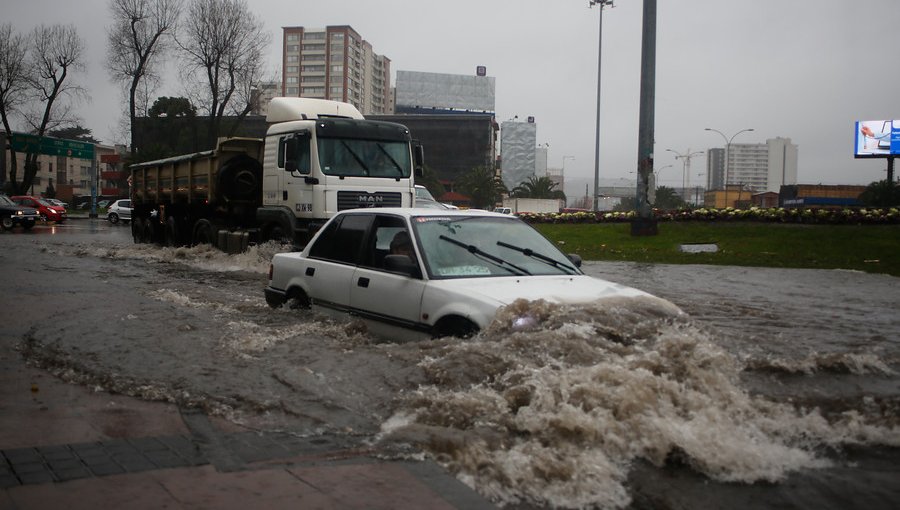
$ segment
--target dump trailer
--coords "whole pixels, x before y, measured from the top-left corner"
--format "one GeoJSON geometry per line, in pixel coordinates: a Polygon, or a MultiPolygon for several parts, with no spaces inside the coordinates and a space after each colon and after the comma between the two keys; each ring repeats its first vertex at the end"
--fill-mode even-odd
{"type": "Polygon", "coordinates": [[[414,203],[414,175],[421,175],[424,160],[421,146],[410,138],[409,130],[400,124],[365,120],[355,107],[346,103],[304,98],[274,98],[270,103],[267,116],[269,126],[265,139],[245,138],[222,138],[212,150],[141,163],[130,166],[133,207],[132,233],[136,243],[159,243],[173,246],[211,244],[230,252],[243,251],[250,243],[277,240],[303,246],[323,223],[338,211],[362,207],[411,207],[414,203]]]}

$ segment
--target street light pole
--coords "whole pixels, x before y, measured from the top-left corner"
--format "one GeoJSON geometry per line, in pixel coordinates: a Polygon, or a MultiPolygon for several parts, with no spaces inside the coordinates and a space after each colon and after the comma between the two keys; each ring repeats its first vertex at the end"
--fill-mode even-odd
{"type": "Polygon", "coordinates": [[[601,70],[602,48],[602,18],[604,7],[614,7],[613,0],[589,0],[589,7],[599,5],[598,55],[597,88],[596,111],[596,128],[595,151],[595,164],[593,198],[593,211],[598,212],[599,169],[600,145],[600,128],[601,118],[600,114],[601,106],[601,70]]]}
{"type": "Polygon", "coordinates": [[[730,166],[730,146],[733,139],[741,133],[754,131],[754,128],[747,128],[739,131],[729,138],[725,134],[718,130],[710,128],[705,128],[705,131],[715,132],[721,135],[725,141],[725,166],[724,171],[725,175],[723,180],[724,184],[725,198],[725,207],[728,208],[728,181],[730,166]]]}
{"type": "Polygon", "coordinates": [[[703,151],[699,151],[691,152],[689,147],[685,153],[680,153],[672,149],[666,149],[666,151],[676,153],[676,160],[679,159],[683,160],[683,171],[682,194],[683,200],[687,203],[689,179],[690,163],[691,158],[703,154],[703,151]]]}

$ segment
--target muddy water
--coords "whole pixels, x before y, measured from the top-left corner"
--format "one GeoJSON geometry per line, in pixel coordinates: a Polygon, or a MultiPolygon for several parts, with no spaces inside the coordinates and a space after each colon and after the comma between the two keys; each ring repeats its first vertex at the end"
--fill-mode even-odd
{"type": "Polygon", "coordinates": [[[526,314],[538,318],[535,330],[511,332],[502,320],[470,341],[444,340],[401,345],[370,337],[359,323],[334,321],[304,312],[268,309],[261,294],[269,258],[282,247],[267,244],[237,257],[199,248],[175,249],[131,245],[123,230],[101,230],[78,236],[3,236],[0,259],[4,280],[19,296],[2,298],[26,356],[67,379],[151,399],[162,399],[202,408],[252,428],[291,430],[299,434],[327,434],[379,448],[387,456],[424,451],[495,502],[511,506],[568,507],[892,508],[900,504],[900,376],[900,319],[894,311],[900,295],[897,278],[851,272],[587,263],[588,274],[639,287],[668,300],[623,300],[572,309],[544,303],[516,303],[502,318],[526,314]]]}

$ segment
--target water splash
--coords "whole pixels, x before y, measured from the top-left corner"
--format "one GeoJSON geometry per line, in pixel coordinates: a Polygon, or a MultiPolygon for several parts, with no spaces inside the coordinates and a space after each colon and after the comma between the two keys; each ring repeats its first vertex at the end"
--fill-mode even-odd
{"type": "Polygon", "coordinates": [[[631,464],[640,458],[659,466],[673,462],[685,464],[715,480],[746,483],[782,480],[790,471],[828,466],[828,462],[815,454],[815,447],[861,442],[900,445],[899,430],[868,425],[857,413],[849,412],[836,421],[828,421],[815,410],[805,411],[749,394],[740,384],[741,363],[714,343],[710,333],[662,301],[641,298],[602,301],[588,307],[565,307],[542,302],[517,302],[501,313],[493,326],[471,341],[448,344],[421,363],[430,381],[403,399],[396,414],[382,426],[382,440],[408,442],[422,447],[476,490],[502,504],[521,503],[578,508],[588,506],[620,509],[631,502],[625,484],[631,464]],[[514,332],[505,326],[524,313],[536,316],[541,327],[532,331],[514,332]]]}

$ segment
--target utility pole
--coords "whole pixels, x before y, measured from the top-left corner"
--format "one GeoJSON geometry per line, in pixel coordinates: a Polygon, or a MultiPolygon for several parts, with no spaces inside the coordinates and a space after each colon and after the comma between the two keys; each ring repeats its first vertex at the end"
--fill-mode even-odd
{"type": "Polygon", "coordinates": [[[631,236],[649,236],[658,234],[658,226],[652,214],[652,207],[650,203],[650,176],[653,171],[653,161],[655,86],[656,6],[656,0],[644,0],[643,5],[642,52],[641,63],[640,102],[638,152],[638,170],[635,208],[638,216],[631,223],[631,236]]]}
{"type": "Polygon", "coordinates": [[[599,5],[598,56],[597,88],[596,111],[596,125],[595,158],[594,187],[593,196],[593,211],[597,213],[599,206],[598,202],[599,176],[599,159],[601,111],[601,72],[602,50],[602,18],[604,7],[614,7],[613,0],[589,0],[589,7],[599,5]]]}
{"type": "Polygon", "coordinates": [[[704,153],[704,151],[699,151],[691,152],[689,147],[685,153],[680,153],[672,149],[665,149],[669,152],[673,152],[676,156],[676,160],[680,158],[683,162],[682,199],[687,203],[690,192],[688,190],[689,186],[690,162],[692,157],[700,155],[704,153]]]}

